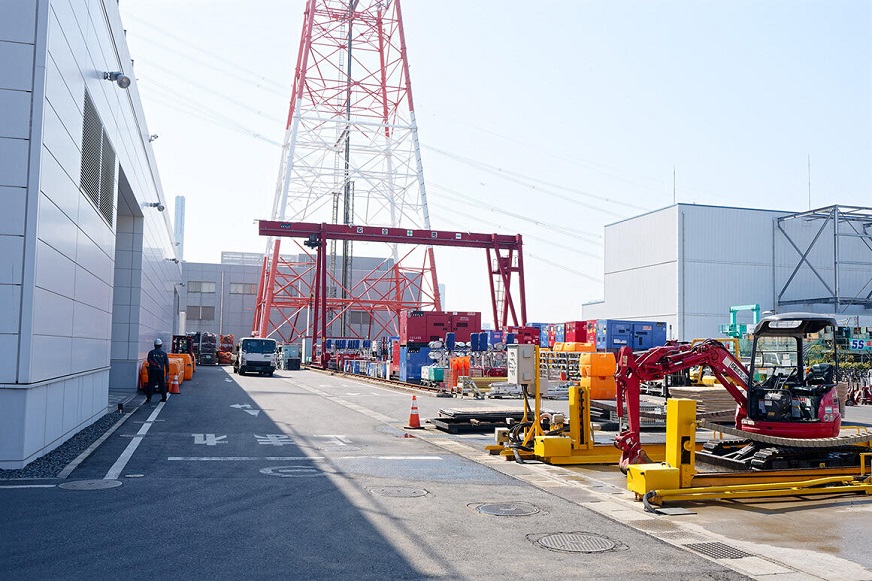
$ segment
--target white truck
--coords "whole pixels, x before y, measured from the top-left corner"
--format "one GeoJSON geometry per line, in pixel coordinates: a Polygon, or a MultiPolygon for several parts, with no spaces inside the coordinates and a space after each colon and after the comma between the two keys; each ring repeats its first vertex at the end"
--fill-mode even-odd
{"type": "Polygon", "coordinates": [[[234,372],[243,375],[247,372],[256,372],[262,375],[272,376],[276,368],[276,355],[277,343],[273,339],[254,337],[246,337],[238,340],[234,346],[231,360],[234,372]]]}

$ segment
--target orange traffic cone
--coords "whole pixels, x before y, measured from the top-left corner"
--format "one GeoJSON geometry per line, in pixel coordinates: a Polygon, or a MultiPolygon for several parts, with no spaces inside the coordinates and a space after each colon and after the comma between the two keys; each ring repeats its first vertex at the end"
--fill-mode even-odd
{"type": "Polygon", "coordinates": [[[178,375],[174,373],[172,381],[170,385],[169,394],[180,394],[178,375]]]}
{"type": "Polygon", "coordinates": [[[420,422],[417,404],[416,396],[414,394],[412,397],[411,409],[409,419],[409,425],[406,426],[406,429],[422,429],[420,422]]]}

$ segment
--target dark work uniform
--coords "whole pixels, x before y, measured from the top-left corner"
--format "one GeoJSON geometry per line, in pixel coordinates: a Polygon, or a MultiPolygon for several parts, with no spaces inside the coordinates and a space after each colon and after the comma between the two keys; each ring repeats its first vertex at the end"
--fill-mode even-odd
{"type": "Polygon", "coordinates": [[[150,401],[151,397],[154,392],[154,385],[157,384],[158,391],[161,395],[161,401],[166,401],[167,387],[166,380],[166,376],[169,372],[169,360],[167,355],[160,347],[156,347],[147,354],[148,376],[148,381],[145,386],[146,401],[150,401]]]}

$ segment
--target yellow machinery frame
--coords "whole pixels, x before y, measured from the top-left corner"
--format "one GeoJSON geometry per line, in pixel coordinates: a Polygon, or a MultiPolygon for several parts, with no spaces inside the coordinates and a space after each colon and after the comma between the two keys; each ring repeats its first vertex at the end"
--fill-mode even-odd
{"type": "MultiPolygon", "coordinates": [[[[532,442],[533,452],[507,447],[500,443],[487,446],[486,450],[493,454],[500,454],[508,458],[517,457],[527,460],[535,459],[553,465],[612,464],[617,464],[622,452],[612,444],[597,444],[594,439],[591,423],[590,389],[579,385],[572,385],[569,389],[569,435],[545,435],[539,420],[542,414],[539,367],[539,348],[535,347],[534,401],[534,419],[527,416],[527,407],[522,421],[532,423],[523,436],[522,447],[529,448],[532,442]]],[[[661,461],[666,458],[667,444],[646,444],[644,448],[652,460],[661,461]]]]}
{"type": "Polygon", "coordinates": [[[872,478],[866,468],[866,461],[872,459],[872,453],[862,453],[860,466],[848,467],[729,473],[697,474],[695,466],[696,401],[686,399],[670,399],[667,403],[667,438],[665,462],[630,465],[627,475],[627,488],[636,494],[637,500],[644,500],[647,504],[662,505],[665,500],[679,501],[736,498],[758,498],[821,494],[859,493],[872,494],[872,478]]]}

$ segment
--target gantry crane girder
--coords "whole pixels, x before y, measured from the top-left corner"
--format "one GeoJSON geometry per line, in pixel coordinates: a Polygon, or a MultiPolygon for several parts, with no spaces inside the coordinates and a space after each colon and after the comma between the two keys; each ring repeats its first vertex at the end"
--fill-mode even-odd
{"type": "MultiPolygon", "coordinates": [[[[319,223],[270,221],[260,220],[258,233],[263,236],[307,239],[303,244],[316,250],[312,337],[313,346],[318,344],[318,339],[326,337],[328,304],[330,300],[325,291],[327,287],[327,242],[331,240],[347,240],[359,242],[376,242],[422,246],[441,246],[485,249],[487,254],[491,296],[495,328],[501,329],[508,325],[521,326],[526,325],[526,303],[521,235],[490,234],[478,233],[319,223]],[[517,301],[512,292],[513,286],[517,288],[517,301]]],[[[268,316],[272,305],[261,305],[258,310],[268,316]]]]}

